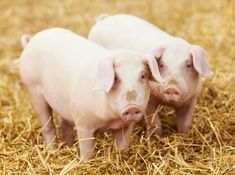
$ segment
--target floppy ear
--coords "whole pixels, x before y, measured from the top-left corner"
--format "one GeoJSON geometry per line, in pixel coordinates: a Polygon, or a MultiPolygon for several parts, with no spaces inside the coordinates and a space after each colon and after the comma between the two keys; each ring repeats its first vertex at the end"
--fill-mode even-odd
{"type": "Polygon", "coordinates": [[[161,83],[164,83],[164,81],[161,76],[159,70],[156,60],[154,55],[150,54],[148,54],[144,56],[144,63],[147,64],[151,72],[152,78],[153,76],[154,81],[161,83]]]}
{"type": "Polygon", "coordinates": [[[161,55],[162,56],[164,51],[166,47],[167,46],[161,46],[151,51],[151,55],[152,53],[157,61],[160,57],[161,59],[161,55]]]}
{"type": "Polygon", "coordinates": [[[97,70],[97,76],[96,83],[94,89],[95,90],[102,90],[106,92],[107,94],[112,88],[114,83],[115,75],[113,61],[114,59],[110,57],[108,57],[104,59],[104,60],[99,63],[97,70]]]}
{"type": "Polygon", "coordinates": [[[192,58],[193,60],[193,64],[195,69],[200,75],[204,77],[208,77],[212,75],[213,74],[207,61],[207,59],[205,55],[204,51],[201,47],[197,45],[193,45],[191,49],[192,58]]]}

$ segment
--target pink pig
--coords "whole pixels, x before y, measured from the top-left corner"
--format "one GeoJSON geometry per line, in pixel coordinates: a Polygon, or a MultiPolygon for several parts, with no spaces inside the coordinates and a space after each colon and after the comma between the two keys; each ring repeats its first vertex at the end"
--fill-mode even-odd
{"type": "MultiPolygon", "coordinates": [[[[97,24],[91,29],[88,39],[107,48],[112,49],[123,48],[146,52],[152,52],[155,56],[161,75],[166,83],[159,85],[153,82],[151,84],[151,94],[148,106],[147,113],[151,114],[155,112],[157,106],[160,104],[171,106],[175,109],[176,113],[178,131],[182,133],[188,132],[192,123],[192,114],[194,110],[197,99],[202,87],[202,81],[201,77],[207,77],[213,74],[212,73],[203,50],[200,46],[190,44],[186,41],[178,37],[174,37],[142,19],[130,15],[120,14],[110,16],[102,14],[97,18],[97,24]]],[[[156,131],[158,135],[162,135],[161,123],[159,118],[156,114],[146,120],[150,133],[156,131]]]]}
{"type": "Polygon", "coordinates": [[[144,115],[150,95],[150,90],[149,79],[158,82],[162,81],[157,65],[156,67],[154,56],[149,54],[144,56],[138,52],[125,50],[119,50],[111,51],[101,47],[65,29],[54,28],[42,31],[31,38],[27,35],[22,36],[21,41],[24,49],[20,58],[19,63],[20,75],[29,92],[34,107],[38,115],[43,127],[43,136],[46,143],[51,143],[53,148],[56,130],[52,118],[52,110],[56,112],[61,118],[61,127],[62,137],[66,143],[70,146],[72,145],[72,133],[73,125],[75,125],[79,139],[80,155],[84,161],[91,159],[94,155],[94,145],[95,143],[94,136],[96,132],[111,129],[116,143],[117,149],[121,150],[128,146],[130,136],[135,122],[140,120],[144,115]]]}

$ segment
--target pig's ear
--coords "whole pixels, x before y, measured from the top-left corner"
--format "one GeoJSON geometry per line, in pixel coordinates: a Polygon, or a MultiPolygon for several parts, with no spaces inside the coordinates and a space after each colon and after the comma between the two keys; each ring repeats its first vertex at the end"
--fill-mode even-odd
{"type": "Polygon", "coordinates": [[[207,61],[207,59],[205,55],[204,51],[200,46],[196,45],[192,45],[191,51],[193,62],[193,64],[195,69],[200,75],[204,77],[208,77],[212,75],[213,74],[209,65],[207,61]]]}
{"type": "Polygon", "coordinates": [[[114,59],[110,57],[108,57],[104,59],[106,60],[100,62],[97,69],[97,77],[95,86],[93,90],[102,90],[106,92],[107,93],[112,89],[114,82],[115,77],[114,64],[113,65],[114,59]]]}
{"type": "Polygon", "coordinates": [[[150,69],[153,80],[160,83],[164,83],[164,81],[161,76],[159,70],[158,65],[156,61],[155,56],[151,54],[146,54],[144,57],[144,63],[147,64],[147,65],[149,68],[150,69]]]}
{"type": "Polygon", "coordinates": [[[161,46],[151,51],[151,54],[153,54],[156,60],[157,60],[161,58],[166,47],[167,46],[161,46]]]}

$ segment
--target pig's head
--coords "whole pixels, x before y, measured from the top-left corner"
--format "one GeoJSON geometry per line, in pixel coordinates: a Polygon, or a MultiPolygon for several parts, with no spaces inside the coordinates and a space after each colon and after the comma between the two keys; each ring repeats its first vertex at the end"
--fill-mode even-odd
{"type": "Polygon", "coordinates": [[[98,77],[95,89],[98,90],[104,90],[106,94],[107,99],[110,109],[116,113],[119,116],[126,122],[134,120],[135,121],[139,121],[144,115],[145,110],[149,99],[150,91],[150,87],[149,80],[152,80],[156,82],[162,82],[161,76],[157,66],[155,60],[154,56],[147,55],[143,56],[134,52],[123,50],[119,50],[118,53],[111,56],[107,58],[99,65],[98,72],[98,77]]]}
{"type": "Polygon", "coordinates": [[[161,99],[167,103],[178,105],[182,103],[187,100],[200,91],[201,85],[201,77],[209,77],[212,73],[203,50],[200,46],[187,44],[185,43],[181,45],[175,45],[159,47],[159,48],[153,51],[158,64],[159,70],[162,77],[166,83],[163,85],[157,86],[155,85],[153,89],[155,95],[160,96],[161,99]]]}

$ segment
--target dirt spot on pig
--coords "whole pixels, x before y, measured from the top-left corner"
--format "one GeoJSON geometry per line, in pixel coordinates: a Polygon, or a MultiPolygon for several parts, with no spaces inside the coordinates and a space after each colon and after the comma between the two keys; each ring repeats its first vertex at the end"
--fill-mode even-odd
{"type": "Polygon", "coordinates": [[[128,102],[133,101],[136,99],[137,94],[135,90],[131,90],[133,91],[127,91],[126,95],[126,99],[128,102]]]}

